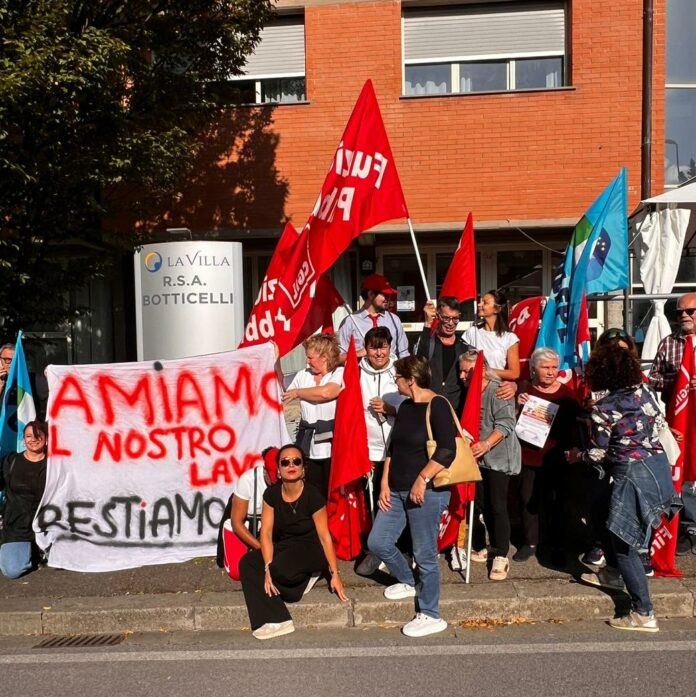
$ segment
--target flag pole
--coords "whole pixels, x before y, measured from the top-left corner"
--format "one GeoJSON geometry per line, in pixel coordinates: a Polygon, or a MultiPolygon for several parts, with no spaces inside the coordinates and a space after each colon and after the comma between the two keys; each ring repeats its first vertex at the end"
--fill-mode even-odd
{"type": "MultiPolygon", "coordinates": [[[[472,547],[473,530],[474,508],[474,500],[472,499],[469,503],[469,510],[467,534],[467,564],[465,578],[465,583],[470,584],[471,555],[472,547]]],[[[467,489],[469,489],[471,485],[467,485],[467,489]]]]}
{"type": "Polygon", "coordinates": [[[426,298],[427,301],[431,301],[427,282],[420,254],[416,240],[411,218],[407,218],[407,220],[414,249],[420,273],[422,280],[426,298]]]}
{"type": "Polygon", "coordinates": [[[374,523],[375,518],[374,503],[373,505],[374,486],[373,481],[374,469],[368,475],[367,481],[368,487],[368,498],[369,508],[372,520],[374,523]]]}

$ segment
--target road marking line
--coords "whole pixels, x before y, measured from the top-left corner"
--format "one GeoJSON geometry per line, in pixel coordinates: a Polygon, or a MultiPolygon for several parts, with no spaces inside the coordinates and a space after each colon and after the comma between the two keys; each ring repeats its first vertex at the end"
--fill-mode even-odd
{"type": "Polygon", "coordinates": [[[556,644],[446,645],[439,644],[429,645],[322,648],[293,648],[289,655],[287,646],[281,649],[153,651],[139,652],[86,651],[78,653],[54,653],[10,654],[0,656],[0,665],[115,662],[168,661],[236,661],[314,659],[408,657],[451,656],[556,654],[587,653],[664,652],[677,652],[696,651],[696,640],[677,641],[599,642],[556,644]]]}

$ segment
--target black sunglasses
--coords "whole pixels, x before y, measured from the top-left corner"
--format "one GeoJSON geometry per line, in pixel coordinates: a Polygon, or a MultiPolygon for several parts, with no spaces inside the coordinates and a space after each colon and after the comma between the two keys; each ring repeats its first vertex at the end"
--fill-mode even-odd
{"type": "Polygon", "coordinates": [[[696,308],[676,308],[675,313],[678,317],[681,316],[682,313],[686,313],[689,317],[693,316],[696,311],[696,308]]]}
{"type": "Polygon", "coordinates": [[[303,459],[299,457],[292,458],[284,458],[280,459],[279,463],[281,467],[287,467],[291,465],[291,464],[296,466],[303,465],[303,459]]]}
{"type": "Polygon", "coordinates": [[[442,315],[439,313],[437,313],[437,319],[444,324],[456,324],[460,321],[460,317],[459,316],[455,317],[446,317],[442,315]]]}
{"type": "Polygon", "coordinates": [[[622,329],[616,328],[607,331],[605,335],[604,335],[607,340],[612,340],[617,338],[627,340],[628,336],[627,332],[622,329]]]}

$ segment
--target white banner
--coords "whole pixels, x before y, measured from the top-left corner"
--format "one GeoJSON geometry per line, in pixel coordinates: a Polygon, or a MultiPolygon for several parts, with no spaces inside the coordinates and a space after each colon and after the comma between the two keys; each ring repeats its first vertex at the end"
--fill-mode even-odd
{"type": "Polygon", "coordinates": [[[289,442],[271,343],[234,351],[171,361],[75,366],[52,366],[48,367],[50,444],[46,488],[34,525],[39,546],[49,550],[48,565],[78,571],[108,571],[186,560],[215,553],[218,527],[236,478],[260,461],[263,448],[289,442]]]}

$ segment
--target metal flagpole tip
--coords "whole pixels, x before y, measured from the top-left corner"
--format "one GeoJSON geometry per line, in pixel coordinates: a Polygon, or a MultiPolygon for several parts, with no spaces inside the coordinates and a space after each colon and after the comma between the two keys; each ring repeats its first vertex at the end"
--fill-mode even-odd
{"type": "Polygon", "coordinates": [[[153,367],[155,371],[161,371],[163,370],[163,366],[161,362],[160,361],[156,361],[153,363],[153,367]]]}

